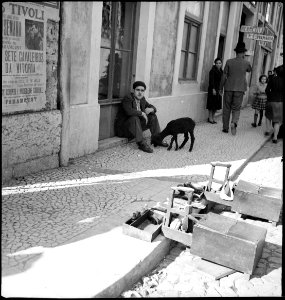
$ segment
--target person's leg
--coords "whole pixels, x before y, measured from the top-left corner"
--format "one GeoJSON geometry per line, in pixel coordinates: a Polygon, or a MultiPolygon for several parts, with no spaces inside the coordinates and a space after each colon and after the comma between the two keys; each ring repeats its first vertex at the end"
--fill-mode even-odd
{"type": "Polygon", "coordinates": [[[280,127],[280,123],[278,122],[274,122],[273,127],[273,140],[271,140],[275,143],[277,143],[277,138],[280,127]]]}
{"type": "Polygon", "coordinates": [[[151,135],[151,145],[152,143],[155,147],[157,146],[168,147],[168,145],[167,143],[162,141],[160,142],[159,143],[154,140],[153,137],[161,132],[160,126],[156,114],[151,113],[151,114],[148,115],[148,122],[146,127],[150,129],[151,135]]]}
{"type": "Polygon", "coordinates": [[[148,122],[146,128],[146,129],[149,128],[152,136],[157,134],[161,132],[158,120],[156,114],[152,113],[148,114],[148,122]]]}
{"type": "Polygon", "coordinates": [[[243,99],[244,92],[239,92],[235,91],[237,92],[233,92],[232,110],[231,130],[232,134],[235,135],[236,133],[236,127],[237,127],[240,115],[240,111],[243,99]]]}
{"type": "Polygon", "coordinates": [[[257,121],[258,115],[258,111],[259,110],[255,109],[254,116],[254,121],[251,125],[254,127],[257,127],[257,121]]]}
{"type": "Polygon", "coordinates": [[[259,119],[258,126],[261,126],[263,117],[263,110],[260,110],[259,113],[259,119]]]}
{"type": "Polygon", "coordinates": [[[267,118],[265,120],[266,128],[265,135],[268,135],[266,136],[270,135],[270,134],[272,127],[271,120],[267,118]]]}
{"type": "Polygon", "coordinates": [[[141,124],[140,118],[136,116],[132,116],[128,118],[124,124],[125,127],[128,132],[134,137],[136,142],[138,143],[143,141],[143,132],[141,124]]]}
{"type": "Polygon", "coordinates": [[[223,131],[228,131],[229,127],[230,114],[231,110],[231,105],[233,92],[231,91],[226,91],[224,92],[223,105],[223,131]]]}
{"type": "Polygon", "coordinates": [[[208,122],[213,122],[213,111],[211,110],[209,110],[209,113],[208,122]]]}
{"type": "Polygon", "coordinates": [[[217,123],[215,119],[215,116],[216,110],[213,110],[212,113],[212,119],[213,123],[217,123]]]}

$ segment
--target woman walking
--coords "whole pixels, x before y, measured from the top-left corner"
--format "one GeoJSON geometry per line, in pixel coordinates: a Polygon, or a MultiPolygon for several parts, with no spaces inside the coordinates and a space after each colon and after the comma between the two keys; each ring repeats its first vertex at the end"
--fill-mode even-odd
{"type": "Polygon", "coordinates": [[[267,96],[265,92],[265,90],[267,86],[267,77],[266,75],[262,75],[259,77],[259,81],[257,85],[256,89],[254,93],[255,97],[255,99],[252,105],[252,108],[255,109],[254,118],[254,122],[250,124],[254,127],[257,127],[257,122],[258,114],[259,112],[259,119],[258,126],[261,126],[262,122],[263,114],[264,111],[266,106],[267,96]]]}
{"type": "Polygon", "coordinates": [[[222,108],[222,97],[219,92],[219,88],[221,79],[223,73],[222,68],[222,61],[220,58],[216,58],[214,62],[215,64],[212,68],[209,73],[209,84],[208,91],[207,104],[206,109],[208,109],[209,111],[208,123],[215,124],[217,123],[215,120],[215,115],[216,111],[222,108]]]}
{"type": "Polygon", "coordinates": [[[266,130],[265,135],[270,135],[271,129],[273,125],[273,137],[272,142],[277,143],[278,134],[280,126],[283,122],[283,100],[284,94],[283,96],[284,91],[283,72],[283,65],[276,68],[276,72],[277,76],[273,77],[269,82],[265,90],[267,96],[267,100],[265,112],[266,122],[266,130]]]}

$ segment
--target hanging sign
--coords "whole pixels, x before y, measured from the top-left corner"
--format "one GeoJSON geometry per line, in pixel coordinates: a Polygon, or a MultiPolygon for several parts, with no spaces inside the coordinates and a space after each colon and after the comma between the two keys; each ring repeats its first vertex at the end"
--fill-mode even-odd
{"type": "Polygon", "coordinates": [[[263,27],[254,26],[250,26],[242,25],[240,29],[240,32],[251,33],[255,33],[262,34],[264,29],[263,27]]]}
{"type": "Polygon", "coordinates": [[[2,112],[7,113],[31,110],[39,110],[45,108],[46,102],[46,29],[47,20],[44,7],[36,4],[23,2],[4,2],[2,5],[2,112]]]}
{"type": "Polygon", "coordinates": [[[247,33],[245,37],[249,39],[257,40],[267,42],[273,42],[274,38],[275,37],[270,35],[266,35],[251,33],[247,33]]]}

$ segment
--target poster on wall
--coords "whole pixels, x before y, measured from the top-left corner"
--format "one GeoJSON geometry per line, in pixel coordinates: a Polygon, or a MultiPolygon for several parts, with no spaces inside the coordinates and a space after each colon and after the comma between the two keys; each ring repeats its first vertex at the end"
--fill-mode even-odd
{"type": "Polygon", "coordinates": [[[46,19],[44,7],[36,4],[24,2],[4,2],[2,5],[2,113],[8,113],[39,110],[45,107],[46,103],[46,19]]]}

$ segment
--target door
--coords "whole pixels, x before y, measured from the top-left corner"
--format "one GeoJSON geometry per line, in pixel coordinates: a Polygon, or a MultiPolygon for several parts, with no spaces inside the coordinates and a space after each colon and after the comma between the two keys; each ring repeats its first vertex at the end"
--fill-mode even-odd
{"type": "Polygon", "coordinates": [[[130,93],[133,51],[134,18],[136,7],[136,2],[118,2],[104,1],[102,11],[101,47],[100,56],[99,95],[98,96],[100,108],[99,141],[114,136],[114,121],[118,108],[124,96],[130,93]]]}

